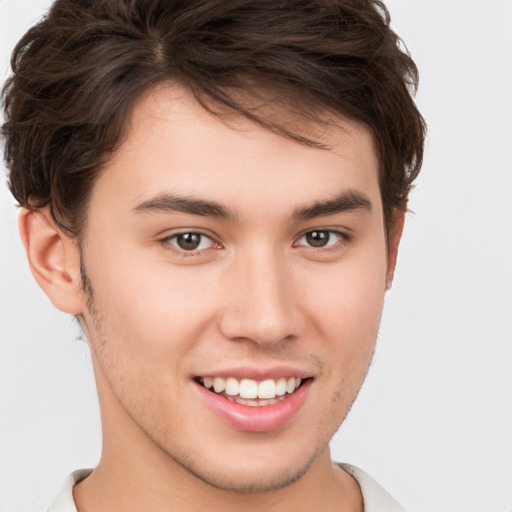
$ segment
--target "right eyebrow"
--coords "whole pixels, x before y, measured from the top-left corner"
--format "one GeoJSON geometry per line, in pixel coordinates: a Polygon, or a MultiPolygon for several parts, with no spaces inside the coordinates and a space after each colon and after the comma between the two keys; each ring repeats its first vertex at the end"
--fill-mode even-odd
{"type": "Polygon", "coordinates": [[[180,196],[166,193],[162,193],[140,203],[132,210],[136,213],[141,213],[178,212],[230,221],[236,221],[236,214],[218,203],[211,201],[184,196],[180,196]]]}
{"type": "Polygon", "coordinates": [[[299,221],[307,221],[321,216],[332,215],[343,212],[361,210],[368,212],[372,212],[372,204],[369,198],[364,194],[356,190],[349,190],[341,193],[334,198],[323,201],[318,201],[308,206],[296,210],[293,215],[294,220],[299,221]]]}

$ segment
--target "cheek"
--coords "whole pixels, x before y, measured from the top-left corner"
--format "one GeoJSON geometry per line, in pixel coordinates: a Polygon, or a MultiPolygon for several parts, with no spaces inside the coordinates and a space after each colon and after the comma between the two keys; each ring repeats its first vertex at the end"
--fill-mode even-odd
{"type": "MultiPolygon", "coordinates": [[[[211,293],[206,279],[189,268],[174,268],[162,261],[154,262],[118,255],[114,258],[103,245],[102,252],[102,265],[92,264],[100,260],[89,257],[87,268],[93,286],[95,303],[100,316],[101,336],[108,341],[108,353],[116,357],[115,366],[164,368],[166,373],[178,367],[182,355],[196,344],[199,338],[198,334],[213,313],[211,293]]],[[[135,250],[126,249],[125,254],[137,255],[135,250]]]]}
{"type": "Polygon", "coordinates": [[[384,299],[386,272],[386,261],[385,250],[379,246],[355,253],[331,268],[318,266],[316,272],[309,272],[302,291],[303,296],[307,297],[310,308],[316,312],[318,323],[331,332],[333,328],[338,333],[347,335],[350,339],[358,336],[363,337],[375,332],[378,327],[384,299]]]}
{"type": "Polygon", "coordinates": [[[144,274],[110,276],[109,289],[99,290],[97,294],[109,299],[110,304],[104,304],[105,311],[109,311],[104,316],[108,318],[109,328],[113,331],[110,339],[117,339],[122,332],[130,341],[157,350],[159,345],[163,347],[172,344],[174,340],[193,337],[195,330],[199,328],[208,310],[208,298],[200,284],[194,283],[177,273],[173,276],[144,274]]]}
{"type": "Polygon", "coordinates": [[[307,297],[307,307],[310,312],[310,324],[314,325],[322,342],[323,357],[332,363],[325,368],[343,382],[337,385],[358,387],[363,379],[371,360],[379,327],[385,292],[386,258],[384,244],[357,253],[354,257],[348,258],[339,264],[338,268],[326,269],[319,268],[317,274],[309,273],[301,296],[307,297]]]}

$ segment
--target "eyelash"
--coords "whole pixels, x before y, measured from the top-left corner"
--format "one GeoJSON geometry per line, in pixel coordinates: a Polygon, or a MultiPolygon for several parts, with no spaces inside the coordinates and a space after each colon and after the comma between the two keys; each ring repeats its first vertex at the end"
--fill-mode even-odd
{"type": "MultiPolygon", "coordinates": [[[[184,257],[197,256],[212,248],[221,248],[221,245],[216,242],[212,237],[198,231],[183,231],[185,232],[175,233],[160,240],[160,243],[167,246],[172,245],[171,250],[184,257]],[[210,246],[204,248],[187,250],[174,244],[172,240],[176,240],[181,236],[187,235],[195,235],[200,237],[199,247],[203,243],[204,239],[210,240],[210,246]],[[211,247],[216,245],[218,247],[211,247]]],[[[297,238],[292,247],[305,247],[320,252],[327,252],[339,250],[352,241],[352,237],[347,233],[332,229],[313,229],[305,232],[297,238]],[[305,244],[299,244],[300,240],[314,233],[328,233],[328,243],[330,242],[330,238],[334,235],[337,239],[334,243],[324,246],[317,247],[305,244]]]]}
{"type": "Polygon", "coordinates": [[[317,247],[309,245],[304,244],[304,247],[315,250],[325,252],[338,250],[350,243],[352,239],[350,235],[344,232],[337,230],[325,228],[319,228],[317,229],[309,230],[303,233],[297,240],[294,244],[294,248],[298,245],[300,240],[314,233],[327,233],[329,238],[328,237],[328,242],[330,242],[330,238],[334,235],[337,239],[334,243],[324,246],[317,247]]]}
{"type": "Polygon", "coordinates": [[[183,231],[185,232],[175,233],[164,238],[159,241],[166,246],[172,245],[171,250],[184,257],[196,256],[201,254],[205,251],[210,249],[213,247],[208,247],[200,249],[187,250],[183,248],[177,247],[177,241],[175,245],[172,240],[176,240],[181,236],[192,235],[196,235],[200,237],[200,241],[199,245],[202,245],[205,239],[210,240],[210,245],[216,245],[220,248],[220,244],[217,244],[213,239],[213,238],[203,233],[196,231],[183,231]]]}

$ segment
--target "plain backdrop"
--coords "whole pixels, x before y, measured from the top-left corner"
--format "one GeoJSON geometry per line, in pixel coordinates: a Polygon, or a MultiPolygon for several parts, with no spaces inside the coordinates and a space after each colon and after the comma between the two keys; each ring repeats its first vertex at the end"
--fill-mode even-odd
{"type": "MultiPolygon", "coordinates": [[[[417,101],[430,126],[424,168],[409,202],[414,213],[408,216],[394,286],[388,295],[374,363],[356,405],[332,443],[333,458],[358,465],[371,474],[411,512],[512,512],[512,503],[512,233],[512,171],[510,162],[512,105],[512,0],[389,0],[394,29],[403,37],[420,69],[421,79],[417,101]]],[[[0,512],[43,512],[70,471],[97,464],[101,441],[99,416],[88,350],[72,318],[55,311],[32,279],[17,235],[15,203],[4,185],[5,173],[2,169],[0,206],[0,512]]],[[[0,74],[6,76],[10,51],[18,39],[50,3],[46,0],[0,0],[0,74]]]]}

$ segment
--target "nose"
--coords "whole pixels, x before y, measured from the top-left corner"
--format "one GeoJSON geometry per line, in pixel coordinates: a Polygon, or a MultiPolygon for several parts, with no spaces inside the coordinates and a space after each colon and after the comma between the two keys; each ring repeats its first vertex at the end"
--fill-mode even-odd
{"type": "Polygon", "coordinates": [[[240,256],[231,269],[228,280],[230,290],[228,302],[221,315],[220,322],[220,330],[225,337],[234,340],[249,340],[262,346],[272,346],[284,341],[298,338],[303,332],[305,324],[304,316],[299,306],[299,297],[294,288],[293,271],[287,263],[284,256],[271,251],[259,251],[250,255],[240,256]]]}

